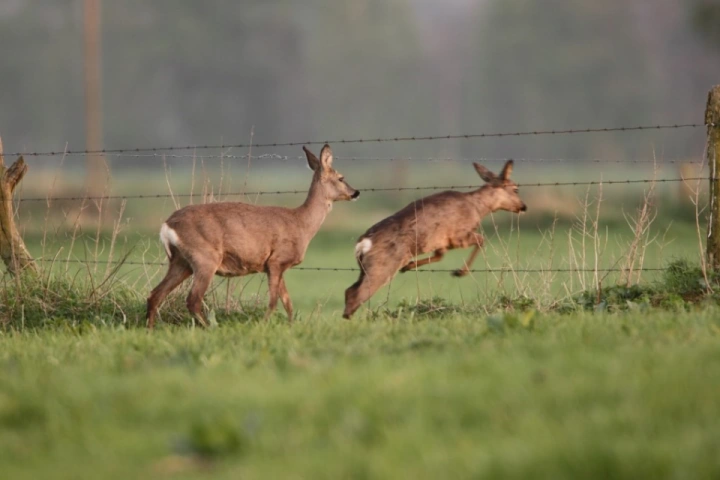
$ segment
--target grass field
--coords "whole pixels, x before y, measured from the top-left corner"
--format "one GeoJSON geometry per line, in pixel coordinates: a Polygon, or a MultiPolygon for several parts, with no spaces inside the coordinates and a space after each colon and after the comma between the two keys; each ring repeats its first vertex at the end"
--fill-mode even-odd
{"type": "MultiPolygon", "coordinates": [[[[489,221],[485,224],[486,246],[474,264],[475,269],[511,269],[516,271],[475,273],[462,279],[452,277],[448,271],[461,267],[470,250],[449,251],[443,261],[413,272],[398,274],[389,285],[379,290],[367,305],[371,310],[387,306],[394,308],[401,302],[442,297],[453,303],[489,303],[499,295],[528,297],[536,300],[538,307],[548,306],[585,290],[595,288],[595,267],[604,286],[613,285],[624,278],[620,272],[604,273],[603,268],[623,268],[634,236],[629,227],[615,224],[605,230],[610,221],[606,216],[599,232],[597,249],[591,234],[584,239],[575,225],[568,222],[558,223],[554,230],[550,225],[538,225],[521,218],[519,226],[508,222],[509,214],[497,215],[504,222],[495,229],[489,221]],[[570,272],[551,272],[551,269],[574,269],[570,272]],[[523,272],[524,269],[542,269],[546,272],[523,272]],[[434,269],[447,271],[427,272],[434,269]]],[[[306,318],[319,313],[340,316],[344,303],[344,290],[358,279],[357,265],[353,253],[356,240],[362,231],[336,228],[320,231],[311,243],[301,267],[289,270],[285,275],[289,291],[300,318],[306,318]],[[301,268],[353,269],[353,271],[314,271],[301,268]]],[[[129,251],[129,264],[122,266],[112,280],[130,286],[139,301],[143,300],[164,275],[167,267],[165,255],[154,231],[122,233],[116,242],[114,259],[118,260],[129,251]],[[148,262],[143,266],[132,262],[148,262]]],[[[686,259],[697,264],[700,254],[695,224],[662,216],[648,234],[656,240],[648,242],[643,262],[636,262],[635,267],[664,268],[671,260],[686,259]]],[[[60,235],[48,240],[45,258],[58,260],[52,268],[56,273],[82,282],[91,275],[100,284],[113,266],[92,263],[95,258],[95,234],[91,232],[78,237],[71,252],[67,235],[60,235]],[[62,263],[68,259],[79,263],[62,263]]],[[[230,279],[230,297],[235,306],[239,301],[252,306],[265,306],[267,287],[265,274],[230,279]]],[[[217,277],[207,300],[210,305],[224,307],[228,280],[217,277]]],[[[42,256],[41,238],[36,235],[25,235],[30,249],[37,258],[42,256]]],[[[100,243],[98,258],[102,261],[108,258],[111,240],[105,234],[100,243]]],[[[647,284],[656,281],[661,273],[648,271],[633,279],[647,284]]],[[[181,297],[188,290],[179,289],[181,297]]]]}
{"type": "MultiPolygon", "coordinates": [[[[398,276],[349,321],[340,319],[344,289],[356,280],[358,272],[291,270],[285,275],[298,320],[289,325],[281,312],[268,322],[260,321],[267,300],[264,276],[216,281],[205,302],[220,326],[206,331],[191,328],[181,291],[163,305],[159,329],[149,335],[143,328],[145,296],[165,272],[156,228],[175,207],[171,198],[105,203],[100,228],[91,204],[29,202],[21,204],[19,222],[32,255],[56,262],[44,264],[40,279],[19,283],[7,274],[0,288],[0,468],[2,478],[567,478],[718,478],[720,439],[720,313],[717,277],[704,278],[697,266],[704,233],[697,234],[694,210],[672,184],[660,184],[648,205],[657,215],[642,235],[631,227],[647,185],[521,190],[531,212],[519,220],[505,213],[484,222],[486,247],[475,268],[509,268],[511,272],[477,273],[459,280],[446,273],[410,272],[398,276]],[[646,272],[627,281],[619,272],[604,276],[600,269],[627,266],[664,267],[677,258],[690,261],[673,273],[646,272]],[[573,272],[522,273],[523,268],[570,268],[573,272]],[[117,269],[99,262],[125,256],[131,262],[117,269]],[[644,254],[631,253],[637,238],[644,254]]],[[[368,226],[425,192],[365,195],[355,204],[337,204],[308,250],[303,267],[357,268],[352,253],[356,239],[368,226]]],[[[470,185],[465,165],[407,175],[408,185],[470,185]]],[[[163,188],[158,176],[117,176],[112,194],[145,193],[163,188]]],[[[293,171],[270,182],[260,172],[253,189],[305,188],[293,171]]],[[[576,172],[560,169],[539,172],[517,169],[526,181],[577,179],[576,172]]],[[[433,268],[460,268],[468,251],[453,251],[433,268]]],[[[297,204],[302,195],[250,199],[267,204],[297,204]]],[[[647,172],[617,172],[615,178],[646,178],[647,172]]],[[[53,195],[74,194],[73,185],[60,183],[53,195]]],[[[366,174],[353,185],[379,185],[366,174]]],[[[583,173],[594,180],[600,173],[586,168],[583,173]]],[[[25,198],[47,193],[27,190],[25,198]]],[[[183,182],[174,191],[188,191],[183,182]]]]}
{"type": "Polygon", "coordinates": [[[451,314],[446,316],[386,317],[348,322],[322,316],[288,326],[284,321],[237,323],[207,331],[165,326],[150,336],[143,330],[105,327],[4,333],[0,339],[0,467],[4,478],[620,478],[717,478],[720,473],[720,402],[719,309],[711,308],[695,311],[609,314],[541,315],[532,318],[451,314]]]}
{"type": "MultiPolygon", "coordinates": [[[[522,295],[536,299],[539,306],[551,304],[581,291],[596,287],[595,268],[622,268],[636,234],[627,222],[635,217],[650,184],[612,184],[533,188],[521,188],[521,195],[529,206],[529,213],[519,218],[503,211],[483,221],[486,247],[474,265],[477,269],[589,269],[583,273],[478,273],[458,281],[447,272],[411,272],[398,276],[369,302],[370,308],[395,307],[401,302],[441,297],[455,303],[487,302],[499,295],[522,295]]],[[[26,241],[33,255],[57,262],[52,269],[84,280],[91,273],[99,284],[110,267],[83,262],[120,258],[128,251],[130,264],[123,266],[116,277],[133,289],[142,300],[164,275],[166,258],[156,235],[160,224],[179,205],[192,202],[188,197],[159,197],[106,202],[103,206],[103,226],[98,230],[94,202],[62,202],[31,202],[20,204],[21,222],[26,241]],[[64,259],[79,263],[64,264],[64,259]]],[[[247,186],[242,172],[206,171],[201,178],[194,178],[186,167],[169,171],[167,182],[161,170],[139,177],[136,172],[114,175],[110,195],[195,192],[194,203],[203,202],[203,192],[302,190],[310,183],[309,169],[295,164],[289,167],[252,170],[247,186]]],[[[352,254],[356,240],[369,226],[429,191],[364,192],[356,203],[338,202],[310,246],[301,268],[358,268],[352,254]]],[[[694,210],[677,183],[656,184],[650,207],[658,215],[640,242],[647,246],[642,262],[635,260],[635,267],[661,268],[674,259],[683,258],[696,262],[701,257],[694,210]]],[[[412,164],[402,175],[378,175],[377,164],[359,165],[349,163],[338,166],[359,189],[369,186],[478,185],[482,183],[468,162],[460,164],[444,162],[412,164]]],[[[343,291],[357,279],[357,272],[335,271],[306,271],[294,269],[285,274],[289,290],[301,319],[320,313],[336,316],[343,306],[343,291]]],[[[561,166],[549,167],[519,163],[515,175],[518,182],[561,182],[583,180],[677,178],[676,166],[667,164],[655,174],[651,168],[585,165],[581,172],[561,166]]],[[[230,281],[231,298],[255,305],[264,305],[266,291],[265,276],[259,275],[230,281]]],[[[305,198],[301,195],[235,196],[229,198],[265,204],[298,205],[305,198]]],[[[50,176],[41,183],[54,185],[52,196],[81,195],[76,177],[57,181],[50,176]]],[[[452,251],[432,268],[452,270],[461,267],[469,251],[452,251]]],[[[228,281],[217,279],[209,303],[224,306],[228,281]]],[[[619,273],[597,276],[608,286],[624,279],[619,273]]],[[[659,275],[648,271],[639,277],[642,282],[653,282],[659,275]]],[[[29,189],[22,196],[36,198],[48,193],[29,189]]]]}

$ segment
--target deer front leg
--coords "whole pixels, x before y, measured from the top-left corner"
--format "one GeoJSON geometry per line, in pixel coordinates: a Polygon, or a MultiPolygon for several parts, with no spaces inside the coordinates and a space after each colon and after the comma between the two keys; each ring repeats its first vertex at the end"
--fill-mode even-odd
{"type": "Polygon", "coordinates": [[[288,317],[289,322],[292,322],[293,318],[293,309],[291,300],[285,284],[284,278],[281,277],[279,286],[280,290],[280,297],[288,317]]]}
{"type": "Polygon", "coordinates": [[[452,272],[452,275],[456,277],[462,277],[468,274],[471,266],[480,250],[483,244],[483,239],[481,235],[473,233],[474,241],[475,245],[472,250],[470,255],[466,261],[463,267],[452,272]]]}
{"type": "Polygon", "coordinates": [[[281,268],[277,266],[267,267],[269,295],[269,301],[268,308],[264,316],[264,320],[268,320],[276,308],[281,291],[282,274],[283,272],[281,268]]]}
{"type": "Polygon", "coordinates": [[[412,261],[400,269],[400,273],[404,273],[410,270],[413,270],[419,267],[427,264],[434,263],[439,261],[443,258],[445,253],[448,249],[436,249],[433,256],[424,259],[412,261]]]}

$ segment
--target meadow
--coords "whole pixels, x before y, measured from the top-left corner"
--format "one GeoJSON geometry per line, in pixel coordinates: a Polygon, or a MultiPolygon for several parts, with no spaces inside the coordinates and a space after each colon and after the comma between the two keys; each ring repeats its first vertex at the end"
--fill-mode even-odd
{"type": "Polygon", "coordinates": [[[4,478],[520,478],[716,478],[720,471],[720,407],[718,403],[720,311],[714,307],[686,312],[577,313],[573,315],[541,314],[533,317],[457,314],[363,318],[349,322],[323,316],[289,325],[283,320],[225,324],[212,331],[164,326],[154,333],[120,327],[92,327],[4,333],[0,342],[0,461],[4,478]]]}
{"type": "MultiPolygon", "coordinates": [[[[285,278],[299,316],[291,325],[281,312],[267,322],[260,320],[267,300],[263,276],[217,281],[205,302],[218,326],[208,330],[195,329],[185,311],[183,291],[167,300],[156,332],[144,330],[144,299],[165,270],[156,227],[185,197],[96,202],[22,202],[18,220],[31,253],[43,263],[40,277],[19,282],[6,274],[0,293],[0,470],[9,478],[716,478],[720,472],[718,335],[720,327],[716,277],[700,268],[705,220],[675,183],[658,183],[649,193],[649,184],[520,189],[531,211],[520,218],[501,213],[483,222],[487,246],[474,268],[504,269],[455,279],[446,271],[400,274],[349,321],[340,318],[344,290],[357,278],[357,271],[291,270],[285,278]],[[633,272],[604,272],[608,268],[633,268],[633,272]]],[[[356,268],[352,253],[356,238],[375,221],[428,191],[365,193],[357,203],[337,204],[308,250],[302,268],[356,268]]],[[[114,175],[111,194],[160,191],[187,192],[193,179],[182,170],[166,181],[162,175],[114,175]]],[[[480,185],[479,179],[468,177],[465,164],[403,176],[408,185],[480,185]]],[[[247,184],[252,190],[305,188],[310,175],[293,170],[282,176],[260,169],[247,184]]],[[[561,181],[578,177],[564,168],[533,173],[517,168],[517,181],[561,181]]],[[[224,197],[217,178],[196,190],[195,202],[224,197]]],[[[433,267],[443,271],[460,267],[468,252],[453,252],[433,267]]],[[[348,165],[346,175],[353,187],[379,184],[348,165]]],[[[264,203],[298,204],[303,195],[243,198],[264,203]]],[[[645,178],[649,172],[603,169],[603,178],[645,178]]],[[[76,191],[71,178],[54,182],[53,197],[76,191]]],[[[226,180],[225,191],[237,191],[243,180],[226,180]]],[[[48,194],[27,186],[20,198],[48,194]]],[[[583,179],[600,177],[599,169],[585,169],[583,179]]]]}
{"type": "MultiPolygon", "coordinates": [[[[450,251],[442,262],[396,276],[390,285],[377,293],[369,304],[371,309],[440,297],[454,303],[490,303],[499,295],[529,297],[540,307],[553,305],[585,290],[622,283],[627,285],[656,281],[665,265],[681,258],[697,264],[704,252],[705,211],[696,211],[687,192],[697,187],[700,210],[706,202],[705,182],[662,182],[681,177],[676,164],[622,166],[589,164],[580,169],[519,163],[514,176],[519,183],[658,179],[658,183],[521,187],[521,196],[529,206],[529,212],[519,217],[502,211],[486,219],[481,228],[488,241],[473,267],[479,271],[464,279],[451,278],[450,271],[462,266],[470,251],[450,251]]],[[[216,200],[239,200],[253,203],[292,206],[302,203],[311,172],[296,162],[268,168],[256,167],[247,171],[236,165],[235,170],[188,167],[186,158],[180,165],[139,176],[134,169],[111,176],[109,195],[147,195],[143,198],[77,201],[31,201],[20,203],[20,223],[27,246],[36,258],[43,260],[43,270],[77,281],[126,285],[142,300],[165,273],[166,258],[157,237],[160,223],[175,209],[187,204],[216,200]],[[289,191],[299,193],[275,195],[237,194],[241,192],[289,191]]],[[[483,184],[468,162],[444,162],[403,165],[398,163],[365,165],[336,161],[350,183],[363,192],[357,202],[337,202],[307,252],[303,264],[285,274],[289,290],[301,318],[321,313],[335,315],[343,308],[343,291],[357,279],[357,265],[353,255],[356,240],[369,226],[431,190],[412,190],[429,186],[479,186],[483,184]],[[372,188],[410,188],[403,191],[376,191],[372,188]],[[387,178],[375,170],[391,171],[387,178]]],[[[240,279],[216,280],[208,302],[237,311],[247,305],[259,307],[265,305],[265,275],[257,275],[240,279]]],[[[82,196],[82,178],[60,170],[45,172],[40,185],[52,185],[50,192],[25,186],[21,198],[82,196]]]]}

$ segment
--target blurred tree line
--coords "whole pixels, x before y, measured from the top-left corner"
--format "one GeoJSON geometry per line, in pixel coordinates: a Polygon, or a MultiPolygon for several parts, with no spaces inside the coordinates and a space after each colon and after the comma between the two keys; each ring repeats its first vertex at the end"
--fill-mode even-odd
{"type": "MultiPolygon", "coordinates": [[[[103,2],[103,94],[106,147],[111,148],[188,144],[248,142],[252,128],[255,142],[504,131],[701,121],[707,89],[720,78],[718,3],[680,0],[579,2],[560,0],[454,0],[448,3],[418,0],[291,1],[287,0],[207,1],[183,0],[103,2]]],[[[0,58],[4,59],[0,82],[0,130],[8,149],[84,148],[82,0],[4,0],[0,5],[0,58]]],[[[347,144],[342,150],[351,154],[460,155],[597,156],[646,154],[651,139],[616,135],[454,142],[399,144],[374,147],[347,144]]],[[[683,153],[696,146],[703,132],[677,132],[662,138],[665,154],[683,153]]]]}
{"type": "Polygon", "coordinates": [[[715,48],[720,49],[720,1],[716,0],[695,0],[692,9],[692,17],[695,27],[702,36],[715,48]]]}

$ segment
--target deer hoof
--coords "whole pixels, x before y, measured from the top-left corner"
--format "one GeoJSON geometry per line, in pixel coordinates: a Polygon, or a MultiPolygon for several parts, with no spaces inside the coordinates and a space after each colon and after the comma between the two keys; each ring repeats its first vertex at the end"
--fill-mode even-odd
{"type": "Polygon", "coordinates": [[[467,275],[468,271],[466,270],[461,269],[457,269],[452,272],[452,276],[457,277],[462,277],[467,275]]]}
{"type": "Polygon", "coordinates": [[[400,269],[400,273],[404,273],[412,269],[413,267],[409,265],[406,265],[400,269]]]}

